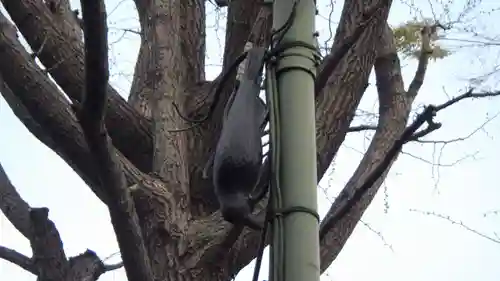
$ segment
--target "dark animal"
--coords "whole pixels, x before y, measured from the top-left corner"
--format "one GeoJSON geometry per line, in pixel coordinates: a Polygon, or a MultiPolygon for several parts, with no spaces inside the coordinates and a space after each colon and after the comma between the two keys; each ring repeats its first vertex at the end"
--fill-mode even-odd
{"type": "Polygon", "coordinates": [[[251,215],[251,210],[249,199],[250,194],[258,182],[262,164],[261,127],[266,114],[266,107],[258,96],[260,89],[261,75],[265,53],[265,48],[253,48],[248,51],[246,68],[237,90],[226,106],[225,116],[221,133],[213,158],[212,177],[216,195],[220,204],[220,208],[224,219],[235,225],[245,225],[255,229],[263,228],[263,222],[258,222],[251,215]]]}

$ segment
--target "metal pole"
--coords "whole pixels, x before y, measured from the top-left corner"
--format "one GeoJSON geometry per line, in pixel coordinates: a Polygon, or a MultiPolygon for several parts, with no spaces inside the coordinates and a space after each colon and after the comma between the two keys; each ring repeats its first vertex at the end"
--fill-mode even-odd
{"type": "MultiPolygon", "coordinates": [[[[316,65],[315,50],[296,44],[286,49],[278,58],[276,71],[277,75],[279,117],[278,115],[280,135],[278,141],[281,152],[279,158],[279,177],[283,210],[301,207],[317,213],[317,179],[314,81],[316,73],[316,65]]],[[[318,219],[310,213],[295,211],[283,216],[284,258],[283,266],[284,280],[289,281],[319,281],[319,238],[318,234],[319,226],[318,219]]],[[[279,30],[288,21],[295,2],[297,3],[291,27],[287,30],[278,46],[299,41],[315,47],[315,15],[316,9],[314,0],[274,0],[273,9],[273,30],[279,30]]]]}

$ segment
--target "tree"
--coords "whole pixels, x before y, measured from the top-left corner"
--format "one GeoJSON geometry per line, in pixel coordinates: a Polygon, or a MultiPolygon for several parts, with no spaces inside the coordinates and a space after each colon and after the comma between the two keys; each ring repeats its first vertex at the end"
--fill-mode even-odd
{"type": "MultiPolygon", "coordinates": [[[[168,133],[171,128],[184,128],[186,124],[173,107],[172,101],[179,105],[181,112],[191,118],[203,117],[213,97],[212,85],[221,81],[221,75],[212,81],[205,80],[205,7],[194,1],[170,1],[171,5],[156,5],[142,0],[135,0],[141,27],[141,45],[128,102],[121,98],[110,85],[107,90],[108,99],[105,124],[112,142],[111,154],[120,165],[133,201],[126,214],[117,211],[116,201],[118,196],[110,196],[112,186],[101,184],[103,170],[97,170],[87,132],[72,109],[82,107],[85,86],[84,67],[84,50],[79,23],[67,0],[1,0],[14,25],[0,14],[0,72],[2,80],[1,93],[17,116],[34,135],[67,162],[109,208],[111,213],[119,213],[113,223],[119,241],[131,229],[139,227],[145,250],[140,245],[119,243],[127,272],[136,272],[128,278],[133,281],[149,271],[139,266],[149,266],[157,280],[228,280],[255,257],[260,234],[246,229],[235,236],[232,226],[221,219],[210,182],[202,178],[202,171],[218,137],[223,106],[228,99],[236,77],[232,75],[221,96],[221,101],[210,120],[198,127],[179,133],[168,133]],[[17,27],[34,52],[30,55],[17,39],[17,27]],[[34,60],[41,61],[43,69],[34,60]]],[[[378,167],[389,150],[405,129],[414,100],[423,82],[431,50],[431,39],[442,23],[434,22],[426,23],[417,29],[422,35],[415,39],[419,46],[419,68],[407,90],[402,80],[397,43],[387,22],[391,1],[377,0],[367,1],[355,0],[345,2],[331,51],[318,67],[317,88],[317,117],[318,179],[324,174],[348,132],[371,128],[363,127],[349,127],[366,87],[373,66],[375,71],[379,101],[379,119],[371,144],[359,166],[340,196],[336,199],[322,223],[321,252],[321,271],[325,270],[335,259],[378,190],[391,165],[345,216],[333,223],[331,217],[364,182],[369,174],[378,167]],[[361,27],[363,32],[338,63],[331,64],[345,40],[361,27]],[[377,8],[366,25],[366,5],[377,8]]],[[[18,194],[2,168],[0,172],[0,208],[13,225],[30,241],[34,257],[28,258],[6,248],[0,248],[0,256],[28,270],[43,280],[90,280],[83,277],[91,276],[94,281],[105,271],[117,267],[104,265],[91,251],[69,259],[65,255],[56,227],[48,218],[48,209],[31,208],[18,194]]],[[[237,0],[228,5],[225,48],[222,72],[227,71],[248,40],[257,45],[264,45],[269,41],[271,13],[269,9],[250,0],[237,0]]],[[[469,97],[480,96],[470,92],[469,97]]],[[[480,93],[484,96],[497,93],[480,93]]]]}

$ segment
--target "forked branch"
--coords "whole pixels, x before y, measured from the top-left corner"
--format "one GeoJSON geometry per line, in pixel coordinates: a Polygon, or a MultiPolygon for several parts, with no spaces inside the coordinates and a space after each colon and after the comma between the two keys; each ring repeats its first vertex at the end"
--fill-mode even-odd
{"type": "Polygon", "coordinates": [[[132,281],[153,281],[152,272],[139,225],[134,203],[130,194],[127,190],[125,178],[120,164],[117,160],[115,154],[110,152],[111,144],[104,123],[105,112],[107,97],[107,88],[109,76],[108,63],[108,51],[106,13],[104,1],[82,1],[81,2],[83,15],[85,47],[85,93],[81,108],[75,109],[86,138],[91,153],[94,159],[100,180],[106,191],[111,219],[122,255],[128,279],[132,281]]]}
{"type": "Polygon", "coordinates": [[[14,186],[9,179],[1,164],[0,165],[0,209],[11,223],[29,240],[33,253],[33,257],[29,258],[13,250],[4,247],[0,247],[0,258],[5,259],[21,267],[38,276],[40,280],[63,280],[68,268],[68,264],[59,233],[53,222],[48,217],[48,208],[31,208],[22,198],[14,186]]]}
{"type": "Polygon", "coordinates": [[[103,263],[93,251],[88,250],[83,254],[67,259],[64,250],[62,241],[58,231],[55,225],[48,217],[48,208],[32,208],[23,200],[18,192],[7,176],[0,163],[0,208],[8,219],[30,242],[33,254],[33,257],[28,257],[12,249],[0,245],[0,258],[15,264],[37,276],[39,280],[81,280],[81,276],[92,276],[92,279],[87,279],[90,281],[97,280],[103,273],[122,267],[122,263],[108,265],[103,263]]]}
{"type": "Polygon", "coordinates": [[[352,35],[345,39],[345,42],[334,52],[325,58],[325,63],[323,67],[316,77],[315,84],[315,93],[316,95],[324,89],[329,79],[334,71],[341,61],[362,35],[366,29],[370,24],[375,17],[378,11],[388,4],[386,0],[381,0],[378,4],[371,8],[370,8],[364,13],[360,23],[355,29],[352,35]]]}

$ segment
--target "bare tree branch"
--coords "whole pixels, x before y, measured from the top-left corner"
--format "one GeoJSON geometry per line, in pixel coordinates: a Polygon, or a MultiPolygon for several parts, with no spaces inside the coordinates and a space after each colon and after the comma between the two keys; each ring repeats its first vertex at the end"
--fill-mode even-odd
{"type": "MultiPolygon", "coordinates": [[[[466,135],[461,137],[458,137],[446,140],[425,140],[417,139],[416,141],[420,143],[441,144],[446,145],[452,143],[466,140],[470,138],[478,132],[485,129],[484,128],[484,127],[493,120],[500,116],[500,111],[499,111],[491,117],[488,117],[482,124],[466,135]]],[[[422,137],[424,136],[419,136],[422,137]]]]}
{"type": "MultiPolygon", "coordinates": [[[[423,83],[430,55],[432,51],[430,44],[430,39],[432,35],[436,33],[437,24],[432,26],[424,26],[421,31],[422,41],[420,55],[418,64],[416,72],[407,92],[410,97],[415,97],[420,89],[423,83]]],[[[349,128],[348,132],[357,132],[365,130],[376,130],[377,126],[363,125],[358,126],[354,126],[349,128]]],[[[417,139],[422,136],[431,132],[422,132],[416,134],[413,139],[417,139]]],[[[392,37],[392,31],[391,34],[392,37]]]]}
{"type": "MultiPolygon", "coordinates": [[[[435,124],[415,133],[408,141],[417,141],[423,143],[442,143],[444,144],[464,140],[468,138],[482,128],[494,118],[489,119],[477,129],[471,133],[464,137],[457,138],[450,140],[444,140],[440,141],[436,140],[421,140],[419,139],[425,136],[440,128],[440,127],[435,124]]],[[[493,97],[500,96],[500,91],[474,93],[472,88],[463,94],[451,99],[445,103],[438,106],[438,110],[441,110],[450,106],[464,99],[472,98],[473,99],[489,97],[493,97]]],[[[376,127],[371,125],[360,125],[358,126],[353,126],[349,128],[349,132],[357,132],[365,130],[376,130],[376,127]]]]}
{"type": "Polygon", "coordinates": [[[415,95],[405,92],[400,63],[392,31],[388,25],[384,23],[382,35],[377,43],[377,58],[375,62],[375,70],[379,100],[379,117],[377,129],[369,147],[360,164],[334,203],[321,223],[320,231],[321,255],[321,270],[324,271],[331,263],[335,259],[367,208],[370,204],[398,154],[399,150],[394,151],[394,143],[401,142],[400,136],[405,132],[405,127],[415,95]],[[386,165],[383,169],[379,167],[383,161],[386,165]],[[393,158],[388,161],[387,157],[393,153],[393,158]],[[372,177],[376,171],[380,172],[377,177],[372,177]],[[359,188],[366,188],[362,194],[359,188]],[[330,219],[335,217],[335,223],[330,219]]]}
{"type": "Polygon", "coordinates": [[[500,239],[492,237],[470,227],[461,221],[457,221],[446,215],[440,214],[434,212],[424,211],[414,209],[410,209],[411,212],[416,212],[425,215],[433,216],[440,219],[445,220],[451,223],[452,224],[457,225],[467,230],[468,231],[477,235],[493,242],[500,244],[500,239]]]}
{"type": "Polygon", "coordinates": [[[0,209],[6,217],[18,231],[28,239],[30,239],[31,235],[31,224],[29,214],[30,208],[27,202],[22,199],[22,198],[13,185],[10,181],[3,167],[0,162],[0,209]]]}
{"type": "MultiPolygon", "coordinates": [[[[59,93],[57,88],[43,73],[20,44],[15,35],[8,35],[4,28],[10,26],[2,24],[0,30],[0,47],[3,51],[0,56],[4,55],[0,69],[2,76],[11,87],[4,87],[1,92],[14,112],[33,134],[61,157],[85,180],[100,199],[108,204],[106,186],[101,183],[98,177],[93,160],[81,128],[63,95],[59,93]]],[[[110,147],[123,167],[129,185],[140,183],[135,194],[149,198],[147,202],[157,202],[167,209],[175,204],[172,196],[162,182],[142,173],[125,158],[119,151],[110,147]]],[[[165,224],[167,228],[171,225],[167,221],[165,224]]]]}
{"type": "MultiPolygon", "coordinates": [[[[467,92],[452,99],[436,107],[436,111],[440,111],[460,101],[468,98],[472,98],[472,99],[476,98],[493,97],[500,96],[500,91],[487,92],[475,93],[473,92],[473,88],[467,91],[467,92]]],[[[410,140],[417,140],[420,142],[434,142],[432,141],[422,141],[418,139],[421,138],[440,128],[439,124],[433,123],[435,124],[430,124],[427,128],[417,132],[414,135],[410,140]]],[[[456,141],[455,139],[451,141],[456,141]]]]}
{"type": "Polygon", "coordinates": [[[64,280],[67,271],[69,266],[66,256],[64,252],[63,245],[59,234],[54,224],[48,217],[49,208],[32,208],[30,212],[32,234],[30,238],[30,242],[33,253],[33,260],[38,272],[40,280],[64,280]]]}
{"type": "Polygon", "coordinates": [[[30,208],[28,204],[23,200],[9,180],[0,162],[0,208],[6,216],[14,225],[30,242],[33,254],[32,259],[7,248],[0,246],[0,257],[16,264],[38,276],[40,281],[51,280],[84,280],[80,278],[76,279],[63,279],[69,275],[88,276],[88,275],[97,276],[92,281],[107,270],[111,270],[120,266],[119,264],[108,267],[105,267],[100,261],[101,267],[97,272],[95,269],[97,264],[95,262],[82,264],[77,267],[73,267],[72,258],[68,261],[64,252],[63,245],[60,236],[56,227],[52,221],[48,219],[48,208],[30,208]]]}
{"type": "Polygon", "coordinates": [[[328,233],[343,217],[347,215],[350,211],[367,192],[371,188],[372,188],[401,150],[404,144],[417,137],[422,137],[424,135],[440,128],[441,124],[433,121],[433,118],[437,112],[442,110],[455,103],[467,97],[488,97],[500,95],[500,92],[482,93],[472,94],[472,89],[466,93],[441,105],[435,106],[431,105],[427,106],[423,112],[418,115],[416,119],[403,133],[400,138],[396,141],[385,155],[381,163],[377,165],[375,169],[370,174],[359,188],[355,190],[353,195],[350,196],[343,192],[339,197],[345,198],[342,205],[338,205],[331,214],[329,213],[323,222],[320,231],[320,239],[323,239],[328,233]],[[428,127],[418,132],[417,131],[423,123],[427,123],[428,127]]]}
{"type": "MultiPolygon", "coordinates": [[[[104,189],[98,177],[82,130],[67,101],[57,88],[41,70],[22,46],[16,36],[15,29],[0,12],[0,50],[0,57],[4,56],[0,65],[0,92],[16,115],[34,136],[50,148],[71,166],[89,186],[92,190],[103,202],[107,201],[104,189]]],[[[153,193],[160,194],[165,198],[172,196],[165,189],[161,188],[163,184],[159,181],[143,173],[121,154],[116,148],[111,149],[123,166],[128,185],[132,185],[141,182],[141,188],[147,189],[149,194],[153,193]]]]}
{"type": "Polygon", "coordinates": [[[35,275],[39,275],[31,259],[24,255],[16,251],[6,247],[0,245],[0,259],[3,259],[8,261],[18,266],[35,275]]]}
{"type": "Polygon", "coordinates": [[[96,280],[104,273],[121,267],[122,263],[110,266],[104,264],[102,260],[96,255],[96,253],[88,249],[85,252],[69,259],[70,269],[67,275],[66,280],[96,280]]]}
{"type": "MultiPolygon", "coordinates": [[[[419,138],[420,138],[427,135],[436,130],[440,128],[438,127],[434,127],[430,126],[420,131],[416,132],[415,132],[414,136],[413,136],[407,140],[410,141],[415,141],[424,142],[419,140],[419,138]]],[[[349,132],[359,132],[367,130],[376,130],[377,128],[376,126],[368,125],[360,125],[356,126],[351,126],[348,131],[349,132]]]]}
{"type": "Polygon", "coordinates": [[[104,120],[107,98],[107,88],[109,75],[108,62],[107,30],[106,13],[104,1],[85,1],[81,1],[84,25],[85,51],[85,72],[86,90],[82,105],[77,114],[95,163],[102,184],[107,187],[108,199],[108,205],[112,221],[123,258],[128,279],[132,281],[153,281],[152,272],[148,255],[146,251],[135,208],[133,199],[126,187],[125,178],[120,164],[110,149],[111,143],[105,127],[104,120]]]}
{"type": "Polygon", "coordinates": [[[76,274],[78,272],[79,276],[87,276],[90,274],[96,278],[87,280],[97,280],[98,276],[105,272],[103,265],[99,274],[95,275],[95,269],[95,263],[86,264],[85,267],[74,268],[71,263],[71,259],[68,261],[64,252],[63,245],[57,229],[52,221],[48,219],[48,208],[30,208],[28,204],[22,199],[8,178],[0,162],[0,208],[11,222],[13,223],[30,242],[33,254],[32,258],[27,257],[14,251],[0,246],[0,257],[10,261],[38,276],[38,280],[42,281],[49,280],[84,280],[80,278],[76,279],[63,279],[68,275],[76,274]]]}
{"type": "MultiPolygon", "coordinates": [[[[74,102],[78,104],[81,100],[84,89],[84,62],[83,45],[81,41],[74,38],[74,21],[70,11],[64,12],[64,16],[56,20],[54,16],[42,0],[29,0],[25,1],[9,0],[0,0],[8,13],[26,39],[31,48],[37,52],[37,56],[58,84],[70,98],[74,102]]],[[[108,97],[106,120],[107,127],[114,144],[128,159],[142,171],[147,173],[151,171],[152,139],[152,124],[135,111],[112,87],[107,85],[108,97]]],[[[0,52],[0,60],[4,61],[6,52],[0,52]]]]}
{"type": "MultiPolygon", "coordinates": [[[[366,26],[365,30],[357,41],[341,60],[333,73],[327,75],[328,79],[321,93],[316,98],[317,109],[316,114],[317,141],[318,179],[321,179],[344,140],[349,126],[355,115],[356,109],[367,88],[369,75],[377,56],[376,46],[381,35],[392,1],[380,0],[368,1],[347,1],[343,8],[340,23],[337,27],[332,53],[344,46],[345,38],[350,38],[362,21],[363,15],[366,15],[367,6],[376,7],[382,2],[387,3],[375,12],[370,24],[366,26]]],[[[318,77],[322,75],[328,60],[328,55],[318,68],[318,77]]]]}
{"type": "Polygon", "coordinates": [[[315,81],[315,91],[316,95],[321,92],[326,85],[332,74],[341,61],[347,53],[354,45],[360,39],[361,35],[365,32],[366,28],[376,17],[379,11],[384,9],[384,7],[390,6],[391,1],[385,0],[381,0],[380,2],[376,3],[376,5],[372,7],[368,7],[362,15],[360,22],[354,31],[352,35],[345,39],[342,44],[334,51],[326,57],[322,65],[321,71],[318,74],[315,81]]]}
{"type": "Polygon", "coordinates": [[[353,195],[348,198],[344,206],[337,209],[322,225],[320,233],[320,239],[323,239],[330,229],[344,216],[348,213],[351,209],[363,196],[369,188],[371,188],[378,179],[384,172],[400,151],[403,145],[410,140],[412,136],[418,129],[422,125],[427,122],[430,124],[435,124],[432,119],[436,112],[434,106],[428,106],[404,132],[401,137],[397,140],[388,152],[381,163],[373,170],[361,186],[360,188],[355,191],[353,195]]]}
{"type": "Polygon", "coordinates": [[[437,110],[441,110],[446,108],[464,99],[471,98],[473,99],[478,98],[491,97],[495,97],[500,95],[500,91],[486,92],[475,93],[473,92],[473,88],[467,91],[467,92],[452,99],[436,107],[437,110]]]}
{"type": "Polygon", "coordinates": [[[106,272],[115,270],[120,268],[124,266],[123,262],[118,262],[120,263],[112,264],[104,264],[104,271],[106,272]]]}
{"type": "Polygon", "coordinates": [[[361,125],[357,126],[351,126],[348,130],[348,132],[358,132],[368,130],[376,130],[377,128],[377,126],[375,125],[361,125]]]}
{"type": "Polygon", "coordinates": [[[436,33],[437,25],[431,26],[424,26],[421,31],[421,39],[422,41],[420,51],[420,55],[417,70],[411,83],[408,89],[408,95],[416,96],[422,85],[423,84],[429,60],[429,58],[432,53],[432,49],[430,43],[430,38],[436,33]]]}
{"type": "Polygon", "coordinates": [[[14,28],[0,12],[0,47],[3,51],[0,54],[1,61],[0,68],[1,77],[9,86],[2,89],[1,93],[18,117],[37,138],[52,149],[68,163],[82,178],[99,198],[105,202],[101,184],[98,179],[88,152],[88,148],[82,132],[75,117],[72,113],[67,101],[57,88],[42,71],[26,51],[17,38],[16,33],[8,32],[14,28]]]}

